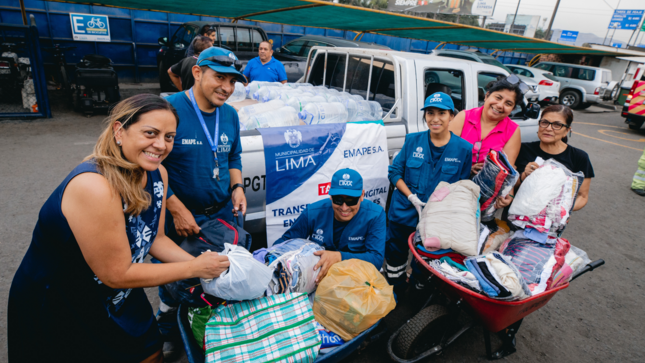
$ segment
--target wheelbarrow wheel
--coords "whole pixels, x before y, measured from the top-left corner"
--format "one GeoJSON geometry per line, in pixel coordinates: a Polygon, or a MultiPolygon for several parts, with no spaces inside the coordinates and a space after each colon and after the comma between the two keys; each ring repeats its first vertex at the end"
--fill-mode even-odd
{"type": "Polygon", "coordinates": [[[442,341],[448,329],[450,316],[448,309],[441,305],[432,305],[423,309],[407,322],[393,343],[393,350],[400,358],[409,359],[415,357],[424,351],[442,343],[442,341]]]}

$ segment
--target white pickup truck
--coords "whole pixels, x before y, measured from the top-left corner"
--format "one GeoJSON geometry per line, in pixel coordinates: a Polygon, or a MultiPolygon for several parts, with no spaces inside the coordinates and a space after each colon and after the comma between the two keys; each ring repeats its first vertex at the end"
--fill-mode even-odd
{"type": "MultiPolygon", "coordinates": [[[[500,75],[509,75],[505,70],[495,66],[457,59],[434,57],[422,54],[385,50],[345,48],[314,47],[310,52],[307,64],[307,72],[305,81],[314,85],[321,85],[369,98],[381,103],[385,115],[399,101],[395,108],[384,121],[388,140],[388,149],[390,162],[403,145],[406,134],[428,130],[420,108],[423,106],[426,94],[449,88],[457,110],[474,108],[483,104],[486,85],[500,75]]],[[[257,130],[248,130],[241,133],[243,151],[242,158],[244,181],[248,205],[245,227],[249,232],[260,232],[265,230],[266,187],[265,164],[262,138],[257,130]]],[[[523,142],[537,141],[538,120],[526,118],[519,109],[511,118],[520,125],[523,142]]]]}

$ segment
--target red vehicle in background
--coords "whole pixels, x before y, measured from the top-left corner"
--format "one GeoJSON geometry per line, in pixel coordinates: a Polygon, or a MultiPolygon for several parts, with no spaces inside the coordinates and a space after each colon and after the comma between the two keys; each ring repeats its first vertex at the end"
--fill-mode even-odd
{"type": "Polygon", "coordinates": [[[638,130],[642,128],[645,123],[645,65],[640,65],[634,74],[633,78],[634,82],[624,104],[621,116],[626,118],[625,123],[627,123],[629,128],[633,130],[638,130]]]}

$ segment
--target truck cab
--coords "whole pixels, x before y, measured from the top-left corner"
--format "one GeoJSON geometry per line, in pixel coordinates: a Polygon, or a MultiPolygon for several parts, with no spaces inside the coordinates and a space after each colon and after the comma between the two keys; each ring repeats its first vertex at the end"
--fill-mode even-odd
{"type": "MultiPolygon", "coordinates": [[[[479,107],[483,105],[487,84],[499,76],[505,76],[509,73],[496,66],[460,60],[429,56],[422,54],[386,50],[346,48],[312,47],[307,60],[305,82],[318,86],[324,86],[357,95],[380,103],[385,114],[391,112],[383,121],[386,129],[390,162],[401,149],[408,133],[424,131],[428,129],[421,110],[427,94],[448,88],[458,111],[479,107]]],[[[262,139],[258,130],[241,131],[243,152],[242,157],[243,171],[248,205],[245,228],[252,232],[262,231],[265,227],[266,189],[265,164],[262,139]]],[[[511,117],[520,127],[523,142],[537,141],[538,118],[527,118],[518,105],[518,109],[511,117]]]]}

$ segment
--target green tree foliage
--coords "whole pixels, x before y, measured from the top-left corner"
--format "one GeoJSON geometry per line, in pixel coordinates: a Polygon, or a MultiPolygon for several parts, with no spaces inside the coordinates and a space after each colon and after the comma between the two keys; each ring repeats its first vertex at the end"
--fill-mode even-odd
{"type": "Polygon", "coordinates": [[[553,31],[552,30],[547,38],[546,34],[546,30],[541,28],[538,28],[535,33],[535,34],[534,38],[541,39],[545,39],[549,40],[551,36],[553,33],[553,31]]]}

